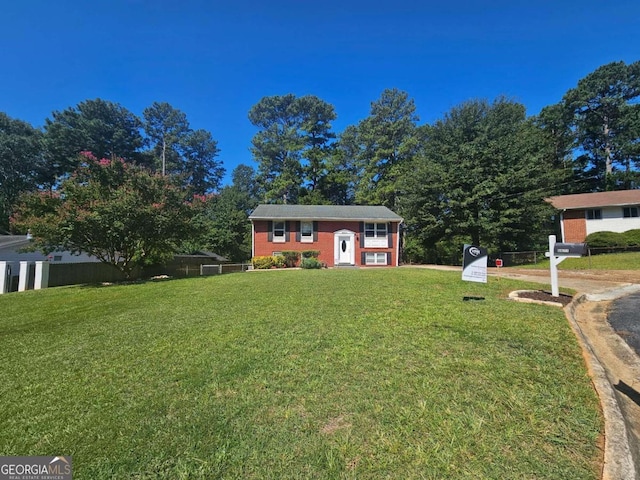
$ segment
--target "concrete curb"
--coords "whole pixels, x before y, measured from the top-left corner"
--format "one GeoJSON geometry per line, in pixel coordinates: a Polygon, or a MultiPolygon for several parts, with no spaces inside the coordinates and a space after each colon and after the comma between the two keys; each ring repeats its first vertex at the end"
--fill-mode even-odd
{"type": "Polygon", "coordinates": [[[605,369],[598,358],[591,344],[576,320],[576,309],[578,305],[591,301],[590,294],[580,294],[565,309],[566,316],[581,345],[591,373],[594,386],[599,397],[604,416],[605,430],[604,464],[601,479],[606,480],[637,480],[633,455],[629,444],[627,427],[613,388],[607,376],[605,369]]]}

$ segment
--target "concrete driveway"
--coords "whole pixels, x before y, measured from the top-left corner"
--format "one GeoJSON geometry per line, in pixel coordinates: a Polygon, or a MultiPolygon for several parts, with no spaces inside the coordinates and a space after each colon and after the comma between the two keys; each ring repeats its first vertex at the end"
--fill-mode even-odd
{"type": "Polygon", "coordinates": [[[636,293],[614,300],[611,305],[608,312],[608,320],[613,329],[617,332],[636,353],[640,357],[640,293],[636,293]]]}

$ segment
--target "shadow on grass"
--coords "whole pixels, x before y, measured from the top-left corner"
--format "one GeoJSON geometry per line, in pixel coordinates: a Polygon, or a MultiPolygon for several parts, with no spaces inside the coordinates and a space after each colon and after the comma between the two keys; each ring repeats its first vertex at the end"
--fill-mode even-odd
{"type": "Polygon", "coordinates": [[[116,286],[137,285],[150,283],[154,283],[187,279],[188,278],[197,278],[195,277],[171,277],[163,275],[157,277],[136,279],[126,280],[122,280],[110,282],[91,283],[76,285],[78,287],[84,289],[96,289],[116,286]]]}

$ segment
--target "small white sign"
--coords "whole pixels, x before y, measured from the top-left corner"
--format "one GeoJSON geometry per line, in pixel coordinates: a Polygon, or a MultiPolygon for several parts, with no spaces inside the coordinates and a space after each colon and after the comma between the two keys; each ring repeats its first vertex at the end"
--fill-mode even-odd
{"type": "Polygon", "coordinates": [[[477,246],[465,244],[463,251],[463,263],[462,280],[467,281],[483,283],[487,283],[487,251],[485,248],[477,246]]]}

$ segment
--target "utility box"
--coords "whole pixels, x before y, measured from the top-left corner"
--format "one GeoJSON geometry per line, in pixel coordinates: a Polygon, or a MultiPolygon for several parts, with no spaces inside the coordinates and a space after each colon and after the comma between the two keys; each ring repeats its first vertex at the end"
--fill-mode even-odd
{"type": "Polygon", "coordinates": [[[579,257],[583,256],[587,254],[587,243],[555,243],[554,248],[553,254],[558,257],[579,257]]]}

